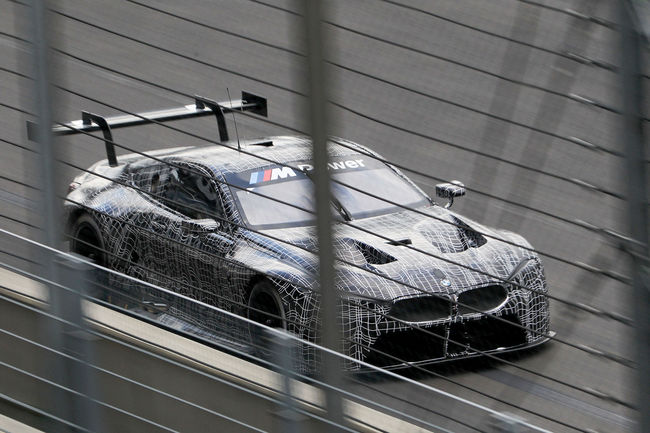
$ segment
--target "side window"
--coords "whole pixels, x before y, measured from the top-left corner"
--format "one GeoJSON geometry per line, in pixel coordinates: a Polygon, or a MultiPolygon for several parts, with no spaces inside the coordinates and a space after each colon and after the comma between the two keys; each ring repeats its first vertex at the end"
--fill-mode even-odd
{"type": "MultiPolygon", "coordinates": [[[[140,188],[146,193],[150,193],[153,195],[157,195],[161,194],[162,190],[161,186],[162,184],[161,180],[168,177],[170,167],[158,164],[136,169],[132,173],[131,179],[136,186],[140,188]]],[[[155,196],[151,198],[155,198],[155,196]]]]}
{"type": "Polygon", "coordinates": [[[158,195],[162,192],[161,185],[161,174],[160,172],[156,172],[151,176],[150,191],[153,195],[158,195]]]}
{"type": "Polygon", "coordinates": [[[218,216],[223,216],[223,212],[221,208],[221,202],[217,193],[214,188],[212,183],[208,177],[201,174],[198,171],[172,167],[166,179],[161,176],[157,179],[152,179],[151,193],[157,193],[153,190],[160,190],[159,194],[165,198],[165,204],[171,208],[193,219],[214,218],[215,214],[218,216]]]}

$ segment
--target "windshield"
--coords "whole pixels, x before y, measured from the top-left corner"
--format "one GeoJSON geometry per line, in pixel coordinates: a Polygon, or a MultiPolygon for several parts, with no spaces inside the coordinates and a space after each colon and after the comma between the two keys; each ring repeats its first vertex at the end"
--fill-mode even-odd
{"type": "MultiPolygon", "coordinates": [[[[231,185],[231,190],[243,217],[249,228],[264,229],[312,225],[316,217],[312,212],[315,207],[313,184],[307,175],[314,169],[310,161],[296,161],[287,164],[298,169],[273,165],[228,175],[227,180],[231,185]]],[[[398,211],[402,208],[365,194],[366,193],[409,207],[418,207],[428,203],[427,198],[399,176],[384,163],[362,155],[349,155],[332,159],[329,166],[332,179],[359,189],[358,191],[337,183],[332,183],[333,194],[352,219],[359,219],[398,211]]]]}

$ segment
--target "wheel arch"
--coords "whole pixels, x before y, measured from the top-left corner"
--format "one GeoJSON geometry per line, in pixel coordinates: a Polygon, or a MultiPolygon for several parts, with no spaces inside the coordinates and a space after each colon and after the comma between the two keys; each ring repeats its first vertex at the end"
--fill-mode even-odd
{"type": "Polygon", "coordinates": [[[78,253],[84,256],[91,257],[91,254],[96,256],[94,259],[98,265],[106,266],[109,262],[109,255],[107,249],[106,242],[102,234],[99,224],[93,216],[91,212],[85,212],[83,209],[77,213],[75,218],[71,219],[69,231],[70,241],[70,251],[78,253]]]}
{"type": "Polygon", "coordinates": [[[299,336],[312,342],[315,336],[315,322],[318,311],[318,302],[313,293],[312,285],[299,275],[283,270],[270,270],[264,273],[257,273],[250,278],[248,286],[246,288],[246,303],[248,303],[253,287],[260,282],[267,281],[272,285],[277,292],[281,300],[286,316],[288,330],[299,336]]]}
{"type": "Polygon", "coordinates": [[[284,270],[269,270],[264,272],[256,271],[249,279],[245,289],[245,299],[248,300],[254,286],[260,282],[266,280],[270,282],[275,287],[280,291],[279,289],[285,287],[285,292],[288,287],[292,286],[299,290],[313,291],[312,285],[298,275],[284,270]]]}
{"type": "Polygon", "coordinates": [[[66,235],[72,235],[72,229],[76,221],[84,214],[91,214],[88,210],[78,205],[74,205],[69,207],[66,211],[64,215],[65,221],[64,230],[66,235]]]}

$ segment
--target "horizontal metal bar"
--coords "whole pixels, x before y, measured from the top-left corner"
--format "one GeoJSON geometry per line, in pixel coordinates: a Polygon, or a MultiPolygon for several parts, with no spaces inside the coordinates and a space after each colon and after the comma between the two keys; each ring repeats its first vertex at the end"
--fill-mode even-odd
{"type": "MultiPolygon", "coordinates": [[[[200,108],[193,104],[180,107],[145,112],[132,115],[121,115],[109,117],[105,117],[108,126],[112,129],[142,125],[157,122],[162,122],[214,115],[214,111],[206,105],[200,108]]],[[[267,100],[262,97],[248,93],[242,91],[242,99],[215,103],[221,108],[223,113],[242,111],[249,111],[267,117],[267,100]]],[[[80,119],[61,125],[52,128],[52,134],[58,136],[70,135],[101,130],[100,126],[95,123],[85,123],[80,119]]],[[[37,137],[37,124],[27,120],[27,129],[28,139],[34,141],[37,137]]]]}

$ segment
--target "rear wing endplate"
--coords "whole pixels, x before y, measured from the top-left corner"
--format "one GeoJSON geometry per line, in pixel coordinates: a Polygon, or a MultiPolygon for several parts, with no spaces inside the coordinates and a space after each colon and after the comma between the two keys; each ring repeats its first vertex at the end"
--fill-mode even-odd
{"type": "MultiPolygon", "coordinates": [[[[224,114],[247,111],[264,117],[268,115],[266,98],[250,93],[242,91],[241,99],[224,102],[217,102],[201,96],[195,96],[195,103],[181,107],[140,113],[132,115],[122,115],[106,117],[83,111],[81,120],[77,120],[57,126],[52,127],[52,134],[56,136],[71,135],[83,133],[88,133],[101,130],[103,134],[109,166],[116,166],[117,162],[112,134],[112,129],[198,117],[216,115],[220,141],[228,141],[229,137],[224,114]]],[[[36,141],[38,136],[38,124],[27,120],[27,136],[29,140],[36,141]]]]}

